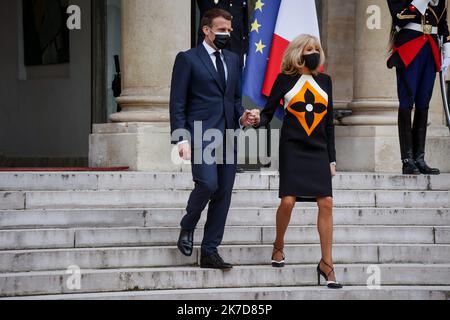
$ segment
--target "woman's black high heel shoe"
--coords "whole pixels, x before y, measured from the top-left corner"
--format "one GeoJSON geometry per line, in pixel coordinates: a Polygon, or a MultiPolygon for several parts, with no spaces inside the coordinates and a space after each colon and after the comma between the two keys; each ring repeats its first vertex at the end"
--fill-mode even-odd
{"type": "Polygon", "coordinates": [[[272,257],[272,267],[277,268],[281,268],[285,267],[285,258],[284,249],[283,247],[279,248],[274,245],[274,251],[272,257]],[[276,261],[274,258],[275,254],[278,253],[279,251],[282,255],[282,260],[280,261],[276,261]]]}
{"type": "Polygon", "coordinates": [[[320,287],[321,283],[321,277],[322,275],[327,282],[327,287],[331,289],[342,289],[343,287],[342,285],[337,282],[333,281],[328,281],[330,274],[334,273],[334,268],[333,268],[330,266],[322,259],[318,266],[317,265],[318,284],[320,287]],[[322,262],[332,270],[327,274],[324,273],[320,268],[320,263],[322,262]]]}

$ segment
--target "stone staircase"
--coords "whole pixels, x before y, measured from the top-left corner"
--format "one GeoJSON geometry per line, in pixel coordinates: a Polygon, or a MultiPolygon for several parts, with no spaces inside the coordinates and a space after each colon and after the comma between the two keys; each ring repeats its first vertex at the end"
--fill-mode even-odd
{"type": "MultiPolygon", "coordinates": [[[[277,197],[278,175],[268,173],[246,173],[238,175],[221,255],[237,266],[230,272],[198,269],[199,247],[191,258],[183,257],[176,248],[179,222],[192,185],[191,176],[184,173],[0,173],[0,297],[4,299],[285,299],[450,299],[450,175],[413,177],[383,174],[340,174],[335,179],[335,242],[334,253],[338,278],[346,286],[344,290],[334,291],[317,286],[316,266],[321,257],[316,225],[317,211],[312,204],[297,206],[288,234],[286,251],[288,267],[278,270],[269,265],[275,231],[275,212],[279,201],[277,197]],[[73,265],[81,269],[81,288],[73,290],[66,283],[74,275],[66,270],[73,265]],[[373,290],[366,285],[375,272],[380,274],[381,287],[373,290]]],[[[202,235],[203,219],[195,237],[198,245],[202,235]]]]}

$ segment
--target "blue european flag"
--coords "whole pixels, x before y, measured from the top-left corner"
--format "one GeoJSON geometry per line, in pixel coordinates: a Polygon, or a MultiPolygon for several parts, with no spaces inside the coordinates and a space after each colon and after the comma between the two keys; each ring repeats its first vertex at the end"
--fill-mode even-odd
{"type": "Polygon", "coordinates": [[[244,71],[243,94],[251,99],[258,107],[262,108],[265,106],[267,99],[262,93],[263,86],[265,78],[267,66],[279,11],[281,0],[259,0],[256,2],[254,15],[251,21],[251,31],[249,39],[249,50],[244,71]]]}

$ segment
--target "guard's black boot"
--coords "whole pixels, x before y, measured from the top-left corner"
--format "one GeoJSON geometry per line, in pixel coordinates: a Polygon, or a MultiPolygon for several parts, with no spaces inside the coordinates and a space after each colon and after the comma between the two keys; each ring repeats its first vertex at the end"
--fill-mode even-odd
{"type": "Polygon", "coordinates": [[[427,132],[428,120],[428,109],[420,110],[416,108],[414,119],[413,132],[413,153],[415,164],[422,174],[429,175],[440,175],[440,170],[436,168],[430,168],[427,164],[425,160],[425,148],[427,132]]]}
{"type": "Polygon", "coordinates": [[[401,153],[403,168],[402,170],[404,175],[416,175],[421,174],[415,163],[413,156],[413,143],[412,132],[411,115],[412,109],[405,109],[399,108],[398,122],[399,134],[401,153]]]}

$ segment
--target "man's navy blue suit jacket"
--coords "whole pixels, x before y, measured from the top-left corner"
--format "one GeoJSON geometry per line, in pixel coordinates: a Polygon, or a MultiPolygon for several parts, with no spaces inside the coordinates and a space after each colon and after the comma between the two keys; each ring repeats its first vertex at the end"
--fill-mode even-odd
{"type": "MultiPolygon", "coordinates": [[[[220,80],[219,75],[205,47],[201,43],[199,46],[186,52],[178,53],[173,70],[170,100],[170,113],[172,140],[173,145],[184,140],[190,140],[193,148],[200,146],[194,145],[194,121],[202,121],[202,134],[209,129],[219,129],[223,135],[226,128],[235,130],[240,128],[239,121],[244,112],[242,104],[242,76],[239,58],[236,54],[226,50],[222,50],[228,71],[227,86],[224,88],[220,80]],[[190,133],[191,137],[182,136],[178,137],[172,134],[178,129],[185,129],[190,133]]],[[[203,141],[202,148],[206,145],[203,141]]]]}

